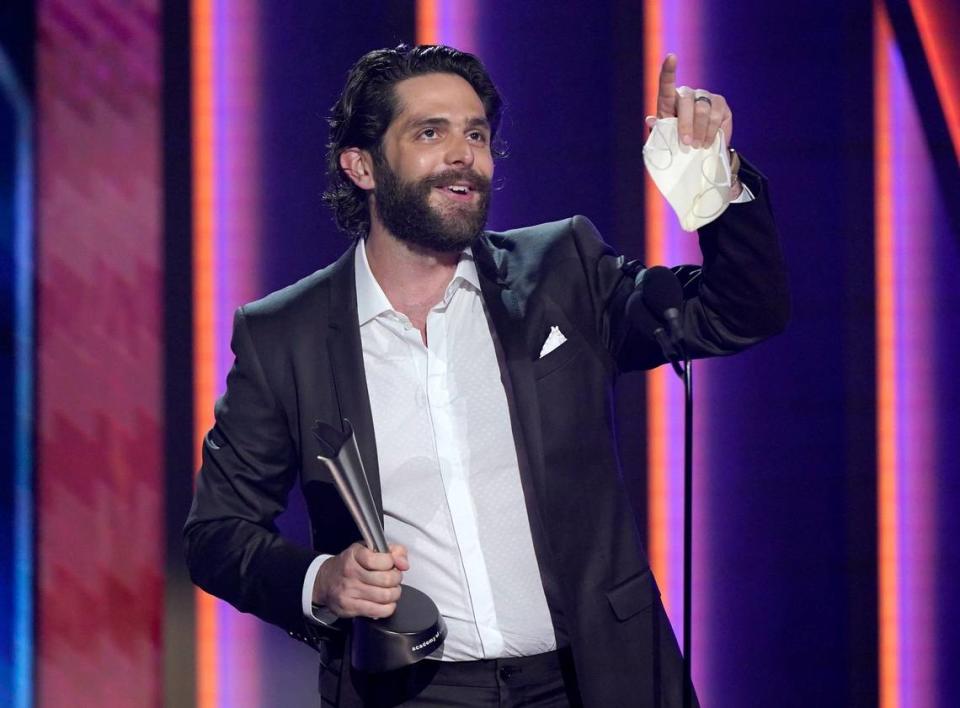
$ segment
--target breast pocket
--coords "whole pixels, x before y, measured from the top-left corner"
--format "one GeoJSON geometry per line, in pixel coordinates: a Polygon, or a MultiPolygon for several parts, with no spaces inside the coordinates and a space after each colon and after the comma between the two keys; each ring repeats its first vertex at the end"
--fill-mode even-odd
{"type": "Polygon", "coordinates": [[[536,379],[540,380],[571,363],[582,352],[583,346],[576,338],[568,338],[567,340],[551,351],[533,362],[533,372],[536,379]]]}

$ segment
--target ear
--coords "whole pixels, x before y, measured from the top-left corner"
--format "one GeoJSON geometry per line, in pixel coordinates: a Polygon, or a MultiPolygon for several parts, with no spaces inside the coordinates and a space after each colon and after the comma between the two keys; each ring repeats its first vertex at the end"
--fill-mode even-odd
{"type": "Polygon", "coordinates": [[[346,149],[340,153],[339,160],[340,167],[347,176],[355,185],[364,190],[372,190],[375,186],[372,168],[372,157],[368,151],[354,147],[346,149]]]}

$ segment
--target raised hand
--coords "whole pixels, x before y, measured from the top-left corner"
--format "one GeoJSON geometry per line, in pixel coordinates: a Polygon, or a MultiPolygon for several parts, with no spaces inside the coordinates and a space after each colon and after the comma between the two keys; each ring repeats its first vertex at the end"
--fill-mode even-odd
{"type": "MultiPolygon", "coordinates": [[[[718,131],[723,130],[727,146],[731,145],[733,127],[732,112],[723,96],[703,89],[692,89],[688,86],[676,86],[677,56],[671,53],[666,56],[661,67],[658,84],[657,105],[657,118],[678,117],[678,133],[682,143],[696,148],[709,147],[713,142],[718,131]]],[[[656,119],[648,116],[647,123],[650,127],[656,119]]]]}

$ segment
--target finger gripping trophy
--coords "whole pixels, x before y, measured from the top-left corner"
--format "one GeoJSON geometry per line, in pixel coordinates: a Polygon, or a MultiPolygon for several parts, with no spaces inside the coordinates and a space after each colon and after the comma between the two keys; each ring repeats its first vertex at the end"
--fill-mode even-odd
{"type": "MultiPolygon", "coordinates": [[[[352,621],[351,664],[355,669],[366,672],[384,672],[411,665],[430,655],[442,646],[447,633],[446,626],[434,602],[424,593],[410,586],[402,586],[402,592],[391,617],[376,619],[355,616],[352,621]]],[[[377,552],[388,553],[389,549],[360,456],[355,436],[350,421],[344,418],[342,430],[316,420],[313,431],[322,452],[317,458],[330,471],[339,494],[357,526],[366,545],[377,552]]]]}

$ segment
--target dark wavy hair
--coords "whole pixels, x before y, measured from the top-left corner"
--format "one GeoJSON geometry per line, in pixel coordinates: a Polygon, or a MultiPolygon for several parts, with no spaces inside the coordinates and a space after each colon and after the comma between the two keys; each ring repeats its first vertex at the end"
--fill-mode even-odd
{"type": "Polygon", "coordinates": [[[443,45],[399,46],[394,49],[380,49],[364,54],[350,70],[342,93],[334,105],[328,120],[330,129],[327,157],[328,186],[322,200],[332,208],[339,228],[354,237],[364,237],[369,232],[370,220],[366,192],[355,185],[344,173],[339,164],[340,155],[347,148],[369,149],[377,161],[382,160],[382,138],[398,111],[394,85],[403,80],[428,73],[447,73],[459,75],[471,85],[480,98],[490,125],[494,157],[505,154],[502,145],[495,140],[503,106],[501,96],[479,59],[471,54],[443,45]]]}

